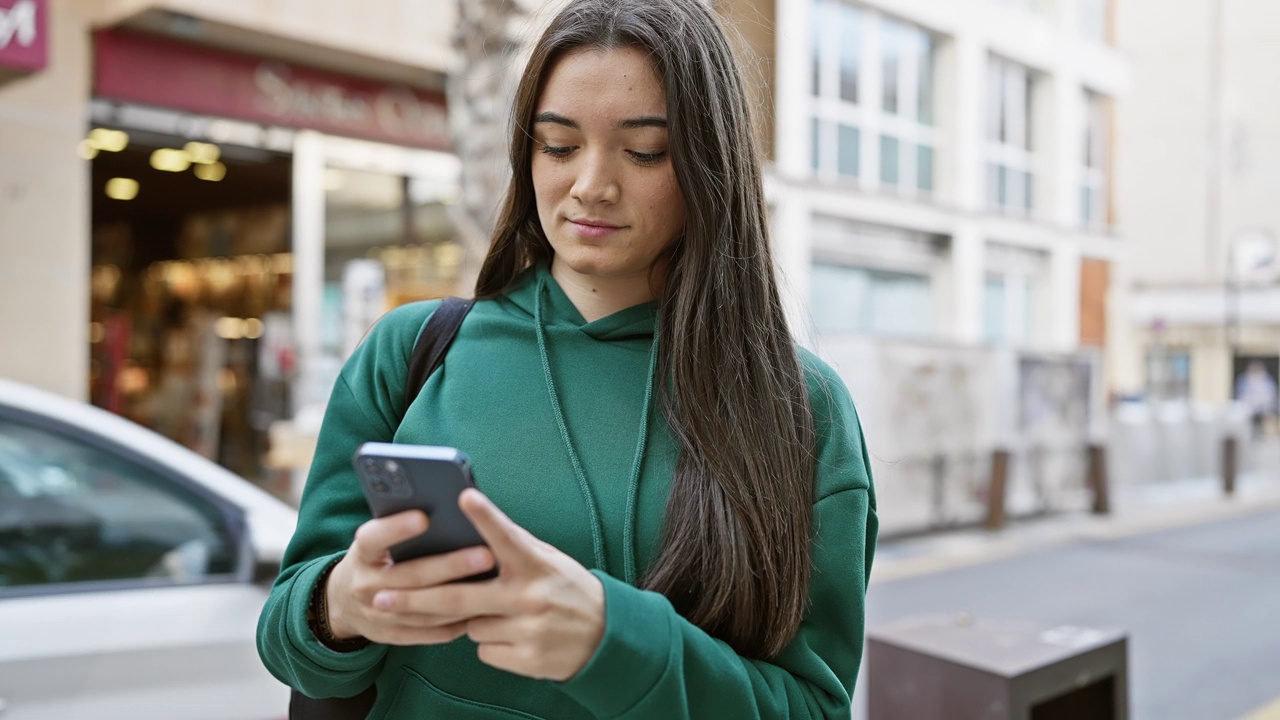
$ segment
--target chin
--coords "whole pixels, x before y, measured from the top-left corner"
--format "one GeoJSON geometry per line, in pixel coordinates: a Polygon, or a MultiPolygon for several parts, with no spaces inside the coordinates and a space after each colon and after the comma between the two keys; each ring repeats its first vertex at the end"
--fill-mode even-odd
{"type": "Polygon", "coordinates": [[[600,244],[589,244],[576,239],[566,242],[553,242],[553,250],[559,261],[576,273],[587,275],[607,274],[615,270],[620,260],[616,249],[600,244]]]}

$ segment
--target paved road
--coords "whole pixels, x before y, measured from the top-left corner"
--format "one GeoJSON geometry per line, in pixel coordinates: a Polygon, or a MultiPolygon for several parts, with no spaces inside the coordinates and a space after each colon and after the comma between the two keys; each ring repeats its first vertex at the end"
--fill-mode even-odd
{"type": "MultiPolygon", "coordinates": [[[[983,618],[1032,621],[1049,627],[1062,624],[1123,628],[1130,632],[1130,707],[1133,720],[1233,720],[1280,697],[1280,513],[1273,512],[1180,529],[1113,540],[1086,542],[975,566],[873,585],[868,602],[868,624],[872,628],[910,616],[964,611],[983,618]]],[[[854,717],[860,716],[866,695],[860,690],[854,717]]]]}

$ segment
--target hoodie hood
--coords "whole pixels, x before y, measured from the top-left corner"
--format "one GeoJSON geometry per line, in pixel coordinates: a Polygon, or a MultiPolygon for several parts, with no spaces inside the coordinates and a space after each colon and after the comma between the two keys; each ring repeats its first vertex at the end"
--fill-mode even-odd
{"type": "Polygon", "coordinates": [[[652,339],[657,325],[657,301],[650,301],[621,310],[592,322],[586,321],[552,275],[548,263],[538,263],[526,270],[506,294],[508,300],[532,319],[537,309],[537,296],[540,283],[545,287],[541,310],[543,324],[548,328],[575,327],[593,339],[601,341],[611,341],[635,339],[652,339]]]}

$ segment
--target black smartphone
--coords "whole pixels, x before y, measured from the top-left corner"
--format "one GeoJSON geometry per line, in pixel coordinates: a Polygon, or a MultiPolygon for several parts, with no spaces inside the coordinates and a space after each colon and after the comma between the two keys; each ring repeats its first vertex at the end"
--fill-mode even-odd
{"type": "MultiPolygon", "coordinates": [[[[458,506],[458,497],[465,488],[474,486],[469,459],[461,450],[446,447],[368,442],[361,445],[353,457],[355,469],[373,517],[382,517],[411,509],[423,510],[430,520],[428,530],[423,534],[390,547],[392,561],[399,562],[485,544],[482,537],[458,506]]],[[[471,581],[496,577],[497,568],[465,579],[471,581]]]]}

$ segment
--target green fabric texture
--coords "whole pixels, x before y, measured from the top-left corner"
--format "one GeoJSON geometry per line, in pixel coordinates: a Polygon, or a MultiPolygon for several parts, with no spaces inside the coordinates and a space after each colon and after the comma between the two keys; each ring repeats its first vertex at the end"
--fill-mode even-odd
{"type": "Polygon", "coordinates": [[[639,305],[587,323],[543,266],[529,270],[504,297],[476,303],[443,363],[399,421],[401,396],[413,343],[438,302],[410,304],[387,313],[347,362],[332,392],[300,509],[299,524],[259,623],[258,648],[264,663],[278,679],[314,697],[350,697],[376,680],[379,696],[371,718],[584,720],[591,718],[655,719],[846,718],[863,649],[865,592],[877,534],[874,492],[865,445],[849,393],[831,368],[801,349],[818,435],[814,514],[814,568],[808,613],[793,642],[771,662],[746,659],[678,614],[663,595],[633,587],[624,578],[630,564],[641,577],[657,553],[678,450],[656,400],[641,425],[657,319],[655,303],[639,305]],[[342,557],[357,527],[370,517],[350,461],[356,447],[369,440],[459,447],[470,456],[477,485],[516,522],[593,570],[605,589],[606,631],[597,652],[577,676],[564,683],[528,679],[485,666],[467,638],[439,646],[394,647],[376,644],[349,654],[328,650],[310,632],[305,617],[310,595],[324,567],[342,557]],[[565,427],[558,424],[546,373],[552,376],[565,427]],[[540,314],[545,334],[545,367],[534,314],[540,314]],[[630,492],[638,448],[642,451],[638,478],[630,492]]]}

